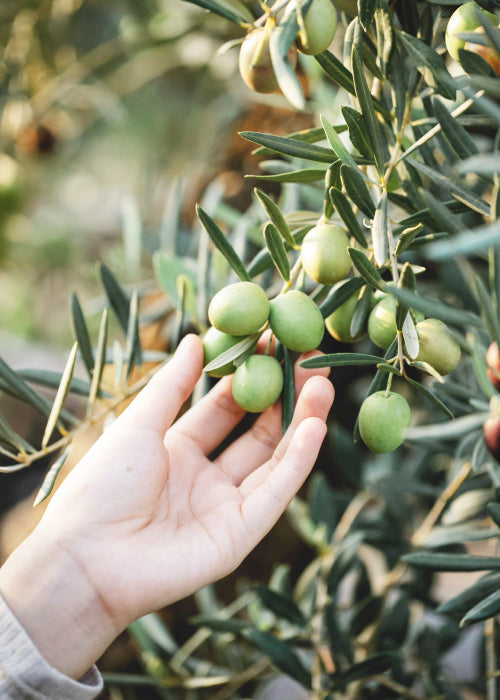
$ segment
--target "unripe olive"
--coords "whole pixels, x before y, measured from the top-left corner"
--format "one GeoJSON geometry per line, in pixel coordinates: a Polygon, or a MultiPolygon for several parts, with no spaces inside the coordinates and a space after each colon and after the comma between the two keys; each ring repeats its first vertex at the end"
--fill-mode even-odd
{"type": "Polygon", "coordinates": [[[498,390],[500,389],[500,354],[497,342],[492,342],[488,348],[486,355],[486,368],[487,374],[494,387],[498,390]]]}
{"type": "Polygon", "coordinates": [[[374,307],[370,313],[368,320],[368,334],[373,343],[381,348],[386,349],[390,346],[397,334],[396,315],[396,301],[393,295],[387,295],[380,300],[374,307]]]}
{"type": "Polygon", "coordinates": [[[280,396],[283,386],[283,373],[279,362],[273,357],[265,355],[251,355],[237,368],[233,378],[232,389],[235,401],[243,409],[250,412],[262,412],[274,404],[280,396]]]}
{"type": "Polygon", "coordinates": [[[322,52],[328,48],[334,38],[337,27],[337,11],[330,0],[312,0],[306,13],[303,15],[305,32],[300,32],[296,40],[297,46],[302,53],[310,55],[316,55],[322,52]]]}
{"type": "Polygon", "coordinates": [[[350,330],[352,319],[358,303],[358,295],[354,294],[345,302],[324,320],[328,332],[337,340],[344,343],[350,343],[359,340],[366,335],[366,330],[363,328],[356,336],[352,336],[350,330]]]}
{"type": "Polygon", "coordinates": [[[457,34],[474,31],[481,25],[476,18],[476,10],[488,21],[495,26],[499,24],[497,18],[494,14],[484,10],[475,2],[466,2],[457,9],[452,15],[448,23],[445,38],[446,46],[449,53],[456,61],[460,61],[459,50],[465,48],[465,41],[457,37],[457,34]]]}
{"type": "Polygon", "coordinates": [[[411,414],[409,404],[403,396],[395,392],[378,391],[372,394],[363,401],[359,414],[359,428],[362,439],[372,452],[377,453],[389,452],[399,447],[405,439],[409,429],[411,420],[411,414]]]}
{"type": "Polygon", "coordinates": [[[446,325],[440,320],[433,318],[428,318],[416,324],[416,328],[419,341],[419,353],[416,359],[420,361],[426,362],[436,369],[441,375],[445,375],[455,369],[459,363],[461,355],[460,347],[449,331],[446,325]]]}
{"type": "MultiPolygon", "coordinates": [[[[205,366],[224,352],[228,350],[243,339],[242,337],[230,335],[222,332],[211,326],[206,333],[203,339],[204,361],[205,366]]],[[[218,369],[208,372],[208,376],[219,377],[225,376],[234,372],[236,368],[233,362],[230,361],[218,369]]]]}
{"type": "MultiPolygon", "coordinates": [[[[239,59],[239,67],[240,73],[246,85],[256,92],[263,93],[270,93],[279,89],[271,58],[269,44],[271,32],[268,27],[260,27],[247,34],[240,48],[239,59]]],[[[289,52],[288,57],[293,66],[296,62],[296,50],[293,46],[289,52]]]]}
{"type": "Polygon", "coordinates": [[[213,298],[209,306],[208,313],[209,319],[212,325],[219,330],[230,335],[243,336],[248,335],[258,330],[268,320],[270,305],[267,296],[263,289],[255,283],[243,281],[231,284],[220,290],[213,298]]]}
{"type": "Polygon", "coordinates": [[[302,242],[301,253],[302,265],[309,276],[317,282],[328,285],[333,284],[345,278],[351,267],[352,262],[348,252],[349,240],[344,230],[339,226],[332,224],[318,224],[307,233],[302,242]]]}
{"type": "Polygon", "coordinates": [[[291,350],[299,352],[305,352],[315,349],[321,342],[324,332],[324,320],[322,315],[314,301],[304,293],[298,290],[290,290],[272,300],[269,320],[272,331],[283,345],[291,350]]]}

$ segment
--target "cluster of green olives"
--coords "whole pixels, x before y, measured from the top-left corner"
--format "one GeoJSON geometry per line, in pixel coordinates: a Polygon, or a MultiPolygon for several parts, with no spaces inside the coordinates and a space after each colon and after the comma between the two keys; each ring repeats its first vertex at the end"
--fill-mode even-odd
{"type": "MultiPolygon", "coordinates": [[[[260,93],[268,93],[275,92],[279,87],[271,59],[270,42],[272,32],[276,25],[275,18],[270,18],[263,27],[258,27],[250,31],[244,39],[240,49],[239,60],[239,69],[244,82],[253,90],[260,93]]],[[[289,51],[288,58],[294,67],[297,61],[297,50],[308,55],[316,55],[326,50],[333,40],[337,27],[337,10],[330,0],[312,0],[307,9],[302,15],[302,21],[294,44],[289,51]]],[[[295,5],[290,2],[284,16],[285,20],[291,11],[295,11],[295,5]]]]}
{"type": "MultiPolygon", "coordinates": [[[[306,352],[315,348],[320,344],[324,331],[323,317],[315,302],[304,292],[294,289],[279,295],[270,301],[262,288],[256,283],[243,281],[226,286],[213,297],[208,310],[209,321],[212,325],[203,339],[205,365],[247,337],[262,330],[268,325],[274,335],[285,347],[297,352],[306,352]]],[[[252,354],[237,368],[232,361],[209,373],[213,376],[220,377],[234,372],[232,387],[234,397],[239,406],[249,412],[260,412],[273,405],[280,396],[283,386],[283,375],[280,363],[270,355],[252,354]]]]}
{"type": "Polygon", "coordinates": [[[461,50],[469,51],[480,56],[489,63],[497,75],[500,75],[500,57],[494,47],[490,44],[485,45],[461,38],[461,34],[472,32],[484,37],[484,28],[478,20],[478,15],[496,27],[500,26],[496,15],[483,9],[475,2],[465,2],[452,15],[447,26],[445,41],[448,52],[457,62],[461,63],[461,50]]]}
{"type": "MultiPolygon", "coordinates": [[[[256,354],[257,340],[263,330],[269,327],[272,333],[282,345],[294,352],[308,352],[318,347],[322,340],[325,328],[338,341],[348,343],[357,341],[367,333],[374,344],[383,349],[388,349],[397,336],[397,303],[393,294],[376,291],[373,295],[373,304],[364,328],[355,335],[351,334],[352,320],[358,305],[359,292],[354,294],[325,319],[313,299],[299,289],[286,289],[271,300],[258,284],[246,280],[226,286],[213,297],[208,310],[211,326],[203,339],[206,365],[230,348],[255,334],[254,346],[246,349],[251,353],[238,367],[231,361],[208,373],[217,378],[234,372],[233,395],[239,406],[250,412],[260,412],[271,406],[280,396],[283,386],[283,375],[280,363],[273,356],[256,354]]],[[[322,220],[304,236],[301,248],[300,261],[303,269],[311,279],[320,284],[333,287],[344,282],[351,269],[352,262],[348,252],[349,238],[344,229],[337,225],[322,220]]],[[[371,394],[362,404],[359,417],[360,434],[366,445],[375,453],[392,451],[404,441],[410,425],[410,408],[405,398],[396,392],[387,390],[371,394]]],[[[423,314],[411,310],[419,342],[418,362],[426,363],[441,375],[446,375],[458,366],[461,354],[460,347],[443,322],[435,318],[424,318],[423,314]]]]}

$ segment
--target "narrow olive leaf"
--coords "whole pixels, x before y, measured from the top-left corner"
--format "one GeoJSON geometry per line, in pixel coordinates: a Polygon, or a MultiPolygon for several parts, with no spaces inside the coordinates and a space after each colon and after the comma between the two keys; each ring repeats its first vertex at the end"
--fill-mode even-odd
{"type": "Polygon", "coordinates": [[[477,155],[472,155],[464,160],[456,166],[459,173],[464,174],[471,172],[487,176],[495,175],[500,173],[500,153],[497,150],[493,153],[477,155]]]}
{"type": "Polygon", "coordinates": [[[388,373],[394,374],[398,376],[402,376],[402,372],[395,366],[390,364],[384,363],[380,363],[377,365],[377,369],[383,372],[388,373]]]}
{"type": "Polygon", "coordinates": [[[344,303],[365,284],[364,280],[362,278],[356,277],[347,280],[335,287],[328,295],[319,308],[324,318],[328,316],[341,306],[344,303]]]}
{"type": "Polygon", "coordinates": [[[31,452],[36,451],[34,447],[14,430],[7,421],[4,416],[0,412],[0,442],[3,442],[14,447],[21,452],[31,452]]]}
{"type": "Polygon", "coordinates": [[[351,247],[348,250],[348,251],[354,266],[362,276],[367,283],[373,287],[381,291],[387,291],[388,287],[377,270],[369,260],[367,256],[363,252],[351,247]]]}
{"type": "MultiPolygon", "coordinates": [[[[434,378],[440,383],[444,383],[444,380],[441,374],[433,367],[429,363],[421,361],[412,360],[409,364],[419,370],[428,374],[434,378]]],[[[415,355],[410,355],[415,357],[418,355],[418,351],[415,355]]],[[[417,338],[418,341],[418,335],[417,338]]]]}
{"type": "MultiPolygon", "coordinates": [[[[409,262],[406,262],[403,267],[398,284],[398,288],[405,288],[416,292],[416,278],[412,268],[409,262]]],[[[409,309],[407,305],[400,301],[397,306],[396,317],[396,325],[398,330],[402,330],[409,309]]],[[[416,357],[416,355],[412,355],[412,357],[416,357]]]]}
{"type": "Polygon", "coordinates": [[[277,204],[266,194],[261,190],[257,188],[254,188],[254,192],[265,210],[269,218],[283,238],[291,247],[296,248],[297,245],[291,233],[290,228],[277,204]]]}
{"type": "Polygon", "coordinates": [[[300,111],[305,110],[305,100],[300,81],[294,68],[290,61],[288,54],[290,48],[297,34],[298,26],[295,13],[291,13],[289,17],[282,22],[279,26],[274,28],[271,34],[269,44],[272,65],[279,86],[283,94],[293,107],[300,111]]]}
{"type": "Polygon", "coordinates": [[[108,329],[108,310],[104,308],[101,318],[99,333],[96,351],[96,357],[89,396],[87,406],[87,416],[91,416],[97,397],[99,393],[102,376],[106,360],[107,341],[108,329]]]}
{"type": "MultiPolygon", "coordinates": [[[[491,82],[493,86],[496,74],[491,65],[480,55],[464,48],[459,48],[458,50],[459,62],[465,72],[469,74],[471,78],[475,77],[477,78],[483,76],[492,79],[491,82]]],[[[483,39],[476,36],[472,38],[475,39],[474,43],[480,43],[483,39]]],[[[465,33],[460,33],[463,37],[465,33]]],[[[473,33],[466,33],[469,34],[475,34],[473,33]]]]}
{"type": "Polygon", "coordinates": [[[110,305],[113,310],[124,333],[126,334],[128,330],[129,312],[130,299],[121,286],[109,268],[104,264],[100,264],[100,272],[101,280],[105,290],[106,295],[110,305]]]}
{"type": "Polygon", "coordinates": [[[453,414],[443,401],[439,398],[426,386],[406,376],[405,378],[407,382],[426,397],[430,401],[445,415],[451,419],[455,418],[453,414]]]}
{"type": "Polygon", "coordinates": [[[311,682],[311,674],[304,666],[300,658],[291,647],[290,644],[264,631],[252,627],[242,630],[242,634],[273,662],[276,667],[296,680],[306,688],[310,688],[311,682]]]}
{"type": "Polygon", "coordinates": [[[361,155],[365,156],[367,158],[373,158],[373,152],[369,141],[366,135],[366,127],[364,123],[364,119],[362,114],[353,108],[346,106],[342,106],[341,110],[347,125],[349,132],[349,137],[351,142],[361,155]]]}
{"type": "Polygon", "coordinates": [[[406,289],[401,289],[390,286],[385,286],[382,291],[388,291],[410,308],[424,312],[425,316],[437,318],[447,323],[463,327],[469,326],[482,327],[483,323],[482,319],[477,315],[470,312],[458,309],[432,298],[418,294],[406,289]]]}
{"type": "Polygon", "coordinates": [[[372,232],[372,236],[374,256],[375,261],[378,266],[382,266],[387,260],[389,252],[388,230],[389,226],[389,222],[387,204],[387,192],[383,191],[376,208],[373,219],[372,232]]]}
{"type": "Polygon", "coordinates": [[[345,195],[341,192],[340,188],[332,187],[329,191],[329,195],[333,206],[343,221],[347,228],[350,235],[353,236],[362,247],[367,248],[368,244],[363,230],[354,213],[351,205],[345,195]]]}
{"type": "Polygon", "coordinates": [[[369,191],[365,183],[363,176],[359,170],[348,165],[341,165],[341,180],[347,196],[351,201],[356,206],[372,220],[375,214],[376,209],[369,191]]]}
{"type": "Polygon", "coordinates": [[[429,211],[436,225],[430,227],[444,232],[444,231],[455,234],[461,232],[463,229],[463,225],[460,219],[456,216],[445,206],[443,202],[439,200],[427,190],[423,188],[419,188],[419,192],[429,211]]]}
{"type": "Polygon", "coordinates": [[[442,103],[439,99],[435,98],[432,103],[435,116],[441,126],[442,131],[453,149],[461,160],[477,154],[478,150],[476,145],[466,130],[457,119],[452,116],[447,108],[442,103]]]}
{"type": "Polygon", "coordinates": [[[500,219],[489,225],[483,226],[470,230],[466,230],[455,236],[450,240],[431,242],[426,246],[425,251],[427,257],[436,260],[447,258],[451,255],[464,255],[472,253],[481,253],[488,250],[492,246],[497,246],[500,242],[500,219]]]}
{"type": "Polygon", "coordinates": [[[71,445],[68,445],[52,465],[47,473],[37,494],[33,503],[33,507],[37,506],[45,500],[49,496],[53,489],[55,482],[71,451],[71,445]]]}
{"type": "Polygon", "coordinates": [[[421,232],[423,228],[423,224],[417,224],[416,226],[410,227],[404,230],[399,237],[397,242],[395,251],[396,255],[399,255],[405,251],[412,244],[415,239],[421,232]]]}
{"type": "Polygon", "coordinates": [[[496,590],[489,595],[483,600],[470,609],[460,621],[460,626],[466,626],[477,623],[497,615],[500,610],[500,590],[496,590]]]}
{"type": "Polygon", "coordinates": [[[335,210],[330,195],[330,189],[333,187],[341,188],[340,171],[342,163],[340,159],[337,159],[333,164],[329,166],[325,173],[324,183],[323,204],[323,215],[327,221],[333,216],[335,210]]]}
{"type": "Polygon", "coordinates": [[[359,19],[365,31],[368,32],[370,25],[372,21],[378,4],[378,0],[358,0],[358,13],[359,19]]]}
{"type": "Polygon", "coordinates": [[[89,332],[87,326],[81,306],[77,294],[73,291],[71,299],[71,318],[74,336],[78,344],[80,353],[90,379],[91,379],[94,362],[89,332]]]}
{"type": "Polygon", "coordinates": [[[340,353],[320,355],[310,358],[301,362],[301,366],[310,369],[325,367],[352,366],[376,365],[381,362],[381,357],[367,354],[359,354],[350,352],[348,353],[340,353]]]}
{"type": "Polygon", "coordinates": [[[363,64],[356,46],[353,46],[352,53],[352,62],[354,83],[356,93],[365,122],[367,129],[367,135],[372,145],[376,166],[381,175],[384,171],[384,167],[385,161],[388,157],[387,149],[382,138],[380,125],[375,114],[373,99],[367,84],[364,74],[363,64]]]}
{"type": "MultiPolygon", "coordinates": [[[[34,383],[53,389],[57,389],[61,383],[62,373],[50,370],[28,369],[22,369],[17,372],[22,378],[29,382],[34,383]]],[[[70,392],[80,396],[88,396],[91,384],[87,381],[73,377],[70,387],[70,392]]]]}
{"type": "Polygon", "coordinates": [[[244,338],[241,341],[222,353],[204,367],[204,371],[210,372],[218,369],[228,363],[237,361],[241,356],[246,356],[248,352],[253,350],[262,332],[258,331],[244,338]]]}
{"type": "Polygon", "coordinates": [[[453,80],[447,69],[443,58],[432,48],[419,39],[402,31],[398,35],[405,50],[417,68],[428,85],[432,87],[440,94],[444,97],[451,100],[455,100],[456,96],[456,91],[453,85],[453,80]]]}
{"type": "Polygon", "coordinates": [[[492,593],[500,591],[500,573],[489,573],[480,578],[478,581],[459,594],[439,605],[436,612],[453,615],[462,615],[478,603],[483,600],[492,593]]]}
{"type": "Polygon", "coordinates": [[[325,621],[328,634],[328,640],[331,651],[335,661],[340,666],[339,662],[347,661],[351,666],[354,662],[354,655],[351,645],[351,641],[349,637],[340,626],[338,610],[334,603],[330,603],[326,608],[325,613],[325,621]]]}
{"type": "MultiPolygon", "coordinates": [[[[286,135],[287,138],[307,143],[315,143],[324,140],[324,129],[320,126],[294,132],[292,132],[286,135]]],[[[254,149],[253,154],[259,156],[271,156],[275,154],[274,151],[264,146],[254,149]]],[[[347,130],[347,126],[344,124],[333,126],[337,133],[341,133],[347,130]]]]}
{"type": "Polygon", "coordinates": [[[411,314],[407,313],[404,319],[403,324],[401,329],[402,331],[404,344],[409,357],[413,359],[417,357],[419,353],[419,339],[415,324],[411,314]]]}
{"type": "Polygon", "coordinates": [[[19,374],[12,369],[1,357],[0,360],[0,379],[3,380],[2,385],[2,390],[23,401],[37,410],[43,415],[49,417],[52,407],[50,401],[36,393],[22,378],[19,374]]]}
{"type": "Polygon", "coordinates": [[[331,677],[333,684],[332,690],[342,689],[350,683],[365,678],[380,674],[390,670],[394,666],[397,661],[397,657],[394,653],[386,652],[381,652],[373,655],[360,662],[355,664],[345,671],[336,674],[331,677]]]}
{"type": "Polygon", "coordinates": [[[249,141],[266,147],[272,151],[293,157],[319,162],[332,163],[335,158],[333,152],[329,149],[319,146],[299,141],[291,138],[276,136],[271,134],[242,131],[239,135],[249,141]]]}
{"type": "Polygon", "coordinates": [[[249,623],[229,618],[216,617],[208,614],[201,614],[190,618],[190,622],[200,627],[205,627],[216,632],[229,633],[234,633],[238,634],[248,627],[249,627],[249,623]]]}
{"type": "Polygon", "coordinates": [[[437,172],[423,163],[410,157],[407,162],[413,167],[426,176],[436,185],[448,191],[451,195],[471,209],[489,217],[490,210],[488,204],[481,198],[476,195],[471,191],[464,188],[462,186],[437,172]]]}
{"type": "Polygon", "coordinates": [[[420,551],[402,556],[402,560],[414,567],[428,569],[435,571],[452,571],[456,572],[465,571],[496,570],[500,569],[500,558],[494,557],[463,554],[458,554],[435,552],[420,551]]]}
{"type": "Polygon", "coordinates": [[[238,24],[241,26],[247,27],[253,23],[253,17],[249,11],[245,12],[246,8],[243,4],[231,5],[215,0],[185,0],[191,3],[238,24]]]}
{"type": "MultiPolygon", "coordinates": [[[[497,27],[494,26],[479,10],[479,8],[475,8],[475,14],[477,21],[481,24],[485,31],[487,37],[493,46],[495,50],[497,55],[500,55],[500,33],[497,27]]],[[[496,2],[496,4],[498,8],[500,3],[496,2]]]]}
{"type": "Polygon", "coordinates": [[[306,625],[307,621],[296,603],[290,598],[261,584],[257,584],[255,590],[262,603],[278,617],[286,620],[295,625],[302,627],[306,625]]]}
{"type": "Polygon", "coordinates": [[[197,204],[197,214],[205,230],[213,243],[227,261],[234,271],[242,281],[250,281],[250,278],[241,260],[231,244],[211,216],[197,204]]]}
{"type": "Polygon", "coordinates": [[[377,54],[384,77],[387,74],[388,68],[391,63],[395,47],[395,33],[392,14],[387,0],[379,0],[377,8],[375,12],[375,19],[377,39],[377,54]]]}
{"type": "Polygon", "coordinates": [[[478,274],[475,274],[473,281],[473,288],[481,310],[490,338],[496,341],[500,348],[500,322],[497,313],[493,304],[491,296],[482,280],[478,274]]]}
{"type": "Polygon", "coordinates": [[[75,342],[70,353],[63,372],[60,384],[53,403],[51,412],[48,418],[41,444],[43,449],[47,446],[51,436],[58,421],[65,401],[69,392],[74,370],[78,348],[78,342],[75,342]]]}
{"type": "Polygon", "coordinates": [[[321,180],[325,177],[325,170],[318,168],[307,168],[305,169],[289,171],[275,174],[265,174],[245,175],[246,178],[252,178],[270,182],[291,183],[306,183],[315,182],[321,180]]]}
{"type": "Polygon", "coordinates": [[[352,74],[334,54],[328,51],[325,51],[316,55],[315,58],[328,76],[353,96],[355,93],[354,83],[352,74]]]}
{"type": "Polygon", "coordinates": [[[372,307],[372,291],[370,287],[366,286],[357,302],[355,310],[351,320],[349,331],[350,335],[354,338],[365,329],[368,317],[372,307]]]}
{"type": "Polygon", "coordinates": [[[474,527],[468,524],[466,525],[435,527],[431,531],[426,537],[423,543],[428,548],[433,549],[442,548],[451,545],[460,545],[464,543],[477,542],[500,538],[500,530],[497,528],[474,527]]]}
{"type": "Polygon", "coordinates": [[[320,118],[326,137],[336,155],[342,162],[347,164],[357,170],[357,166],[353,157],[343,143],[335,130],[328,120],[321,115],[320,118]]]}
{"type": "Polygon", "coordinates": [[[129,314],[129,320],[127,332],[126,353],[127,360],[126,373],[126,378],[129,379],[131,373],[134,365],[142,365],[142,351],[139,333],[139,303],[137,290],[134,290],[130,303],[129,314]]]}

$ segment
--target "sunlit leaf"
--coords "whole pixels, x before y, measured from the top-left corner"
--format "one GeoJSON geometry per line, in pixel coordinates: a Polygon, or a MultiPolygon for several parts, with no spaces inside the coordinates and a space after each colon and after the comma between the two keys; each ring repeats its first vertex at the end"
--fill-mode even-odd
{"type": "Polygon", "coordinates": [[[46,447],[57,424],[65,401],[69,392],[74,370],[79,342],[75,342],[69,356],[64,369],[59,387],[53,402],[52,409],[48,418],[41,444],[42,448],[46,447]]]}
{"type": "Polygon", "coordinates": [[[37,506],[45,500],[49,496],[53,489],[55,482],[71,451],[71,445],[68,445],[63,451],[50,468],[46,475],[33,503],[33,507],[37,506]]]}

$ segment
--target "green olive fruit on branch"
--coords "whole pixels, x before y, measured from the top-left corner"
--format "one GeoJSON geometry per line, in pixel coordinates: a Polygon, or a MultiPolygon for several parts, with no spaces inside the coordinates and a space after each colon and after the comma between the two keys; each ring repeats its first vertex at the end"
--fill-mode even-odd
{"type": "Polygon", "coordinates": [[[268,319],[270,307],[269,301],[265,292],[260,286],[252,282],[243,281],[228,285],[219,291],[213,298],[209,306],[208,315],[211,324],[220,331],[229,335],[242,336],[249,335],[263,326],[268,319]]]}
{"type": "Polygon", "coordinates": [[[307,233],[302,243],[301,252],[301,259],[303,267],[309,276],[318,283],[330,285],[344,279],[351,267],[352,262],[348,252],[349,240],[347,235],[342,227],[332,224],[318,224],[307,233]]]}
{"type": "MultiPolygon", "coordinates": [[[[269,42],[272,29],[267,25],[253,30],[247,34],[240,48],[239,59],[239,67],[240,73],[246,85],[256,92],[263,93],[272,93],[280,88],[274,71],[270,51],[269,42]]],[[[297,63],[296,50],[293,46],[288,53],[288,57],[293,66],[297,63]]]]}
{"type": "Polygon", "coordinates": [[[428,318],[416,324],[416,329],[419,341],[419,352],[416,359],[428,363],[442,375],[446,375],[455,369],[460,362],[461,352],[459,344],[451,334],[446,325],[440,320],[433,318],[428,318]]]}
{"type": "MultiPolygon", "coordinates": [[[[458,38],[458,34],[475,31],[481,26],[476,17],[476,12],[478,12],[488,21],[494,26],[498,26],[498,18],[492,13],[484,10],[475,2],[467,2],[459,7],[452,15],[448,23],[445,38],[446,45],[448,52],[456,61],[460,62],[460,57],[459,50],[465,48],[465,40],[458,38]]],[[[475,50],[472,46],[468,45],[467,50],[475,50]]]]}
{"type": "Polygon", "coordinates": [[[373,343],[382,349],[386,349],[391,345],[397,333],[396,316],[396,300],[391,294],[382,298],[374,307],[370,313],[368,320],[368,334],[373,343]]]}
{"type": "MultiPolygon", "coordinates": [[[[337,12],[331,0],[312,0],[306,12],[302,14],[304,27],[300,28],[296,41],[298,49],[303,53],[309,55],[316,55],[326,50],[330,45],[335,35],[337,27],[337,12]]],[[[293,8],[295,4],[291,3],[288,7],[293,8]]]]}
{"type": "Polygon", "coordinates": [[[352,296],[325,319],[325,323],[327,330],[333,338],[344,343],[351,343],[361,339],[366,335],[366,330],[364,327],[356,336],[352,336],[350,330],[352,319],[358,304],[358,295],[357,293],[352,296]]]}
{"type": "Polygon", "coordinates": [[[366,398],[362,403],[359,414],[359,429],[362,440],[373,453],[384,453],[392,451],[401,445],[405,439],[409,429],[411,420],[411,414],[409,404],[401,394],[391,391],[378,391],[366,398]]]}
{"type": "Polygon", "coordinates": [[[320,343],[324,334],[324,321],[322,315],[314,301],[304,293],[298,290],[291,290],[272,299],[269,320],[271,329],[281,343],[292,351],[305,352],[315,349],[320,343]]]}
{"type": "Polygon", "coordinates": [[[261,412],[273,405],[279,399],[283,386],[283,373],[279,362],[273,357],[266,355],[252,355],[246,359],[244,363],[237,368],[233,378],[232,389],[234,399],[239,406],[248,412],[261,412]]]}
{"type": "MultiPolygon", "coordinates": [[[[243,338],[239,336],[230,335],[222,332],[211,326],[208,330],[203,338],[204,360],[204,367],[220,355],[241,341],[243,338]]],[[[236,368],[232,360],[219,368],[207,373],[210,377],[222,377],[233,373],[236,368]]]]}

